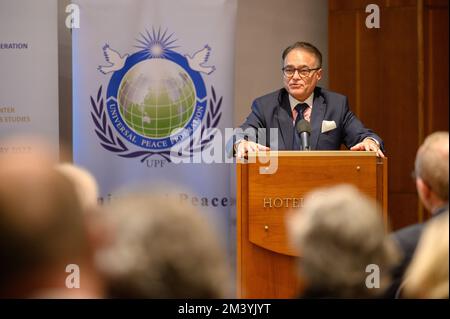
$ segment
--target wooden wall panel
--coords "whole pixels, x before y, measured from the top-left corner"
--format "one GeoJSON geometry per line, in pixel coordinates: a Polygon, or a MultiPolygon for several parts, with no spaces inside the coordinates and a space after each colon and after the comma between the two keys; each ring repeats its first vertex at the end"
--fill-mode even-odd
{"type": "Polygon", "coordinates": [[[356,101],[356,95],[353,89],[356,79],[356,70],[354,67],[354,62],[356,58],[356,33],[355,26],[356,20],[353,12],[342,11],[329,16],[329,65],[334,67],[330,67],[329,71],[330,87],[336,91],[345,95],[349,98],[350,107],[352,107],[356,101]]]}
{"type": "Polygon", "coordinates": [[[409,176],[413,168],[416,151],[425,136],[436,130],[448,130],[448,113],[449,109],[448,86],[448,1],[434,0],[419,1],[396,0],[363,1],[359,0],[329,0],[329,76],[330,89],[348,96],[351,108],[360,118],[366,126],[371,128],[383,138],[389,159],[389,208],[393,230],[422,220],[422,210],[417,197],[415,185],[409,176]],[[381,16],[379,29],[368,29],[365,25],[366,12],[365,7],[372,3],[379,4],[381,16]]]}
{"type": "MultiPolygon", "coordinates": [[[[388,61],[384,54],[380,54],[382,38],[382,33],[380,29],[366,29],[364,21],[365,17],[360,10],[356,13],[359,17],[358,30],[358,58],[355,62],[359,75],[355,84],[355,88],[358,96],[356,108],[356,112],[365,125],[377,132],[381,132],[385,130],[386,117],[388,104],[383,103],[383,92],[382,88],[385,78],[380,70],[388,61]]],[[[390,149],[390,145],[384,141],[388,150],[390,149]]]]}
{"type": "Polygon", "coordinates": [[[424,14],[424,30],[425,40],[424,45],[425,65],[424,69],[425,81],[425,94],[427,98],[425,101],[424,124],[425,136],[434,131],[443,130],[449,131],[449,125],[448,119],[449,115],[449,93],[448,89],[449,85],[449,51],[448,32],[449,28],[448,11],[448,1],[447,7],[440,5],[438,1],[435,5],[431,4],[425,7],[424,14]]]}
{"type": "MultiPolygon", "coordinates": [[[[340,11],[363,10],[363,12],[368,4],[375,4],[379,6],[384,8],[388,7],[392,8],[393,7],[409,7],[407,6],[413,7],[417,6],[417,0],[365,0],[367,1],[361,0],[329,0],[329,8],[330,12],[340,11]]],[[[445,0],[443,1],[449,1],[445,0]]]]}
{"type": "Polygon", "coordinates": [[[394,216],[390,216],[390,225],[391,229],[397,229],[416,223],[418,220],[417,212],[418,202],[419,204],[418,196],[414,193],[391,193],[389,196],[389,202],[388,209],[394,216]]]}
{"type": "MultiPolygon", "coordinates": [[[[380,110],[385,115],[380,133],[385,142],[389,159],[389,190],[390,194],[409,192],[415,193],[415,189],[411,187],[410,178],[411,171],[408,164],[414,162],[417,147],[418,135],[418,90],[417,85],[418,81],[417,50],[417,31],[415,27],[417,16],[415,8],[409,7],[405,8],[386,8],[382,12],[383,23],[380,29],[382,34],[379,53],[384,59],[379,70],[382,78],[379,88],[381,103],[380,110]]],[[[360,108],[366,112],[366,105],[360,108]]],[[[371,99],[367,95],[365,99],[371,99]]]]}

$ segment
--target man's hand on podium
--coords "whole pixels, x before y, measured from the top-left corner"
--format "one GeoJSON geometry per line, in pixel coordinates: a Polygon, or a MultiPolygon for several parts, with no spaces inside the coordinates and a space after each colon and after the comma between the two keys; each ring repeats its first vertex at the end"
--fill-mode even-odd
{"type": "Polygon", "coordinates": [[[373,139],[369,138],[365,138],[363,141],[357,144],[350,148],[350,150],[355,151],[374,151],[376,152],[378,157],[385,158],[385,156],[381,150],[379,146],[373,139]]]}
{"type": "Polygon", "coordinates": [[[260,144],[255,143],[255,142],[244,140],[240,141],[235,144],[236,157],[241,159],[243,158],[247,158],[249,152],[270,151],[270,148],[260,144]]]}

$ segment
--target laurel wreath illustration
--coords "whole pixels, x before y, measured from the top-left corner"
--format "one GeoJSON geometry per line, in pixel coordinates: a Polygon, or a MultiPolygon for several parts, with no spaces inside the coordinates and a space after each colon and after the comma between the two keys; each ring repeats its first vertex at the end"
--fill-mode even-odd
{"type": "Polygon", "coordinates": [[[200,134],[190,140],[189,144],[185,146],[182,150],[175,154],[169,150],[161,151],[135,150],[131,149],[124,143],[120,137],[113,134],[113,131],[109,123],[104,105],[104,100],[102,96],[102,86],[100,86],[95,100],[92,95],[90,98],[92,107],[91,115],[96,128],[95,132],[100,140],[100,145],[105,149],[116,154],[121,157],[126,158],[136,158],[140,157],[142,163],[151,156],[158,155],[171,162],[171,156],[186,157],[191,157],[194,153],[201,152],[209,148],[214,138],[214,132],[209,133],[208,129],[216,128],[222,115],[221,108],[223,97],[217,98],[215,90],[211,85],[211,96],[206,115],[206,120],[202,124],[200,134]],[[205,137],[205,132],[207,133],[205,137]]]}

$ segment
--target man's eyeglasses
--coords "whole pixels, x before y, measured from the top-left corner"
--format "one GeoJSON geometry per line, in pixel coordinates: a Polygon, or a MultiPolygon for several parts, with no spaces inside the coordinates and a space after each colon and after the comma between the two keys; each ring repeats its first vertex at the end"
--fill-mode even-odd
{"type": "Polygon", "coordinates": [[[282,68],[283,74],[288,78],[293,77],[296,71],[298,72],[299,76],[303,78],[308,77],[310,76],[311,72],[321,69],[321,67],[309,69],[310,68],[305,68],[299,69],[288,66],[282,68]]]}

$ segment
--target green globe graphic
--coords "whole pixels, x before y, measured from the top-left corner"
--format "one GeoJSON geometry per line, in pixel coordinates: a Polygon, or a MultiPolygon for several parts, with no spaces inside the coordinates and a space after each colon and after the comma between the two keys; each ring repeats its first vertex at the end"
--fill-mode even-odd
{"type": "Polygon", "coordinates": [[[184,127],[192,117],[196,103],[196,96],[195,87],[190,77],[183,68],[171,61],[164,59],[150,59],[141,62],[132,67],[125,75],[120,85],[118,95],[119,109],[123,119],[130,128],[140,135],[150,138],[164,138],[169,137],[174,130],[184,127]]]}

